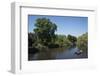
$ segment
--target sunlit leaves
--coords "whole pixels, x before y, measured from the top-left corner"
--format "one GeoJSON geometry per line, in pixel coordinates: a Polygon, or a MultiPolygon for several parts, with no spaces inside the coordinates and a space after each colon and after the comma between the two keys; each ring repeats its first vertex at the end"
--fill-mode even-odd
{"type": "Polygon", "coordinates": [[[52,41],[54,41],[51,39],[54,39],[55,35],[54,37],[55,33],[56,29],[57,31],[57,25],[49,20],[50,19],[42,18],[38,18],[36,21],[35,26],[36,28],[32,30],[37,34],[37,39],[40,39],[40,43],[44,44],[45,45],[46,45],[52,41]],[[48,42],[48,43],[47,44],[47,42],[48,42]]]}
{"type": "Polygon", "coordinates": [[[82,36],[78,37],[77,44],[77,45],[80,50],[87,51],[88,47],[88,33],[83,34],[82,36]]]}

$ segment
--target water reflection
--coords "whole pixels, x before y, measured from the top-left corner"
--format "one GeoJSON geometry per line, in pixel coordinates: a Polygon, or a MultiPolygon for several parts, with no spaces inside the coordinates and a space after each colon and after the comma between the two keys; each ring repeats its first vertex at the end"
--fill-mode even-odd
{"type": "Polygon", "coordinates": [[[74,53],[77,52],[79,49],[77,47],[73,47],[71,48],[67,49],[69,48],[59,48],[49,49],[45,51],[46,50],[43,50],[34,54],[30,54],[28,55],[29,57],[28,56],[29,60],[45,60],[58,59],[69,59],[82,58],[87,58],[88,56],[87,57],[87,52],[82,52],[82,54],[78,55],[74,53]]]}

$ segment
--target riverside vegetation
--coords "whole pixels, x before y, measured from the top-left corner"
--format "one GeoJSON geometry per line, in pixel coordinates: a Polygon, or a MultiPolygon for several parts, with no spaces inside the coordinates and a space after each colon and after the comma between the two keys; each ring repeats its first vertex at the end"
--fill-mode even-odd
{"type": "MultiPolygon", "coordinates": [[[[28,35],[28,52],[31,53],[35,54],[35,53],[43,51],[47,51],[48,49],[57,48],[64,48],[62,47],[66,48],[77,47],[78,49],[83,51],[83,52],[88,50],[88,34],[87,32],[78,37],[73,36],[69,34],[70,35],[65,36],[67,35],[60,34],[56,34],[57,29],[57,25],[54,23],[49,20],[51,19],[43,18],[38,18],[35,23],[34,25],[35,27],[33,30],[33,32],[29,32],[28,35]]],[[[67,28],[66,29],[67,31],[67,28]]]]}

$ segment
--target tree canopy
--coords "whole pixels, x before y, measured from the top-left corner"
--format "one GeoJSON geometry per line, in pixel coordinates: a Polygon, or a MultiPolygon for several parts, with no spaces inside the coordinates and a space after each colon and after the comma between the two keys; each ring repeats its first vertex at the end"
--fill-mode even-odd
{"type": "Polygon", "coordinates": [[[43,43],[41,44],[47,45],[47,41],[48,43],[52,41],[52,40],[55,36],[55,32],[57,29],[57,25],[49,20],[50,19],[42,18],[38,18],[36,21],[35,26],[36,28],[32,30],[35,32],[35,33],[37,37],[39,43],[43,43]]]}
{"type": "Polygon", "coordinates": [[[71,43],[71,45],[75,45],[77,40],[78,39],[74,36],[70,35],[67,36],[68,39],[71,43]]]}

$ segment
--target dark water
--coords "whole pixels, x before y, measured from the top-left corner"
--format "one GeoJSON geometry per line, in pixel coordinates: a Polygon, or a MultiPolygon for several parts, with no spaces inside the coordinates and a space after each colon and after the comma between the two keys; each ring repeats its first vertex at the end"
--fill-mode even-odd
{"type": "Polygon", "coordinates": [[[69,49],[65,48],[60,48],[50,49],[45,51],[43,50],[34,54],[29,54],[28,56],[28,60],[45,60],[58,59],[74,59],[85,58],[89,57],[87,56],[87,52],[83,52],[80,54],[78,55],[74,53],[80,50],[76,47],[74,47],[69,49]]]}

